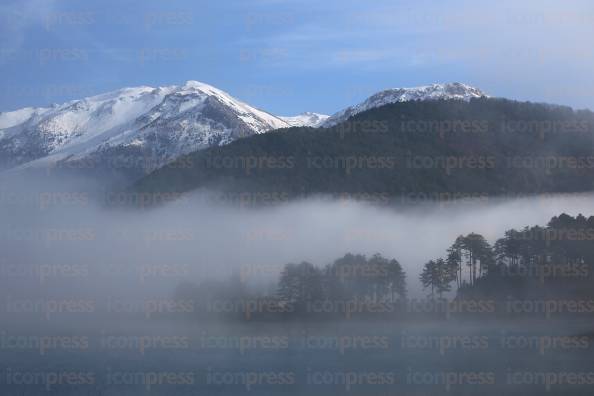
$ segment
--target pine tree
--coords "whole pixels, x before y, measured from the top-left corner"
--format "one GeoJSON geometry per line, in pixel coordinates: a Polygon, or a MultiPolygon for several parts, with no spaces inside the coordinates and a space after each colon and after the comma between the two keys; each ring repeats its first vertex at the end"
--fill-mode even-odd
{"type": "Polygon", "coordinates": [[[285,301],[291,303],[298,305],[304,304],[305,302],[322,298],[322,280],[321,271],[310,263],[306,262],[298,264],[289,263],[285,266],[280,277],[278,289],[278,296],[285,301]]]}
{"type": "Polygon", "coordinates": [[[452,267],[444,260],[440,258],[436,260],[431,260],[425,264],[420,277],[421,282],[424,288],[431,288],[431,296],[433,299],[436,291],[441,299],[443,294],[443,293],[451,290],[451,284],[456,278],[456,272],[452,270],[452,267]]]}

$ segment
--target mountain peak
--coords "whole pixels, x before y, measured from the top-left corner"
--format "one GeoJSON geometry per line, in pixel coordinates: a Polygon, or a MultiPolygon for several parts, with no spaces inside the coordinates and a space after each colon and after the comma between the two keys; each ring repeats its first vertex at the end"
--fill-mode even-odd
{"type": "Polygon", "coordinates": [[[326,121],[330,117],[327,115],[308,111],[300,114],[296,116],[291,116],[279,117],[291,126],[298,127],[316,127],[320,125],[326,121]]]}
{"type": "Polygon", "coordinates": [[[453,82],[451,83],[436,83],[424,86],[401,88],[394,88],[379,92],[392,92],[399,93],[403,96],[400,101],[414,100],[448,99],[454,99],[469,100],[475,97],[488,97],[482,90],[466,84],[458,82],[453,82]],[[420,97],[418,99],[414,96],[420,97]]]}
{"type": "Polygon", "coordinates": [[[397,88],[387,89],[376,93],[357,105],[351,106],[329,117],[322,125],[324,127],[329,127],[344,121],[353,116],[364,111],[392,103],[420,100],[438,100],[449,99],[469,101],[473,98],[486,97],[489,96],[479,89],[466,84],[455,82],[450,83],[436,83],[429,85],[405,88],[397,88]]]}
{"type": "Polygon", "coordinates": [[[158,87],[143,86],[123,88],[45,108],[26,108],[0,114],[0,170],[32,163],[37,160],[42,166],[47,160],[56,161],[66,158],[78,159],[99,153],[121,150],[144,150],[141,155],[155,155],[161,162],[155,161],[156,165],[195,150],[229,142],[238,138],[290,126],[284,120],[251,106],[212,86],[198,81],[191,80],[182,84],[158,87]]]}
{"type": "Polygon", "coordinates": [[[205,85],[205,84],[196,80],[187,80],[185,84],[184,83],[184,87],[199,87],[205,85]]]}
{"type": "Polygon", "coordinates": [[[185,83],[181,88],[181,89],[186,90],[190,90],[195,89],[207,91],[220,91],[220,90],[208,84],[195,80],[189,80],[185,82],[185,83]]]}

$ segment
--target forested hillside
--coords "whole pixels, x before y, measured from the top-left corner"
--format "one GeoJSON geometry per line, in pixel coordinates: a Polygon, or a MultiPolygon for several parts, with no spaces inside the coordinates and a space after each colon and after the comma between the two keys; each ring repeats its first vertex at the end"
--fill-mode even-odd
{"type": "Polygon", "coordinates": [[[481,98],[469,101],[419,101],[391,104],[364,112],[333,128],[290,128],[242,139],[225,146],[211,148],[188,155],[141,179],[134,187],[135,191],[154,192],[172,191],[181,192],[203,187],[215,188],[227,192],[274,192],[293,198],[317,193],[340,194],[380,194],[387,197],[424,193],[479,194],[497,195],[527,193],[590,191],[594,189],[594,112],[576,111],[567,107],[519,102],[502,99],[481,98]]]}

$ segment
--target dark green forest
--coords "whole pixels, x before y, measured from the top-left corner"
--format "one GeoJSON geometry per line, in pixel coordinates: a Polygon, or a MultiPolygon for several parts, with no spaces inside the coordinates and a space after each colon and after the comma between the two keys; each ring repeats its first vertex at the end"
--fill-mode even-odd
{"type": "Polygon", "coordinates": [[[133,192],[183,192],[206,187],[226,192],[262,194],[274,192],[290,199],[317,194],[381,194],[387,198],[417,193],[485,194],[492,195],[590,191],[594,189],[594,113],[586,110],[576,111],[566,107],[488,98],[482,98],[464,102],[455,100],[406,102],[391,104],[361,113],[332,128],[289,128],[238,140],[226,146],[215,147],[188,155],[141,179],[134,185],[133,192]]]}

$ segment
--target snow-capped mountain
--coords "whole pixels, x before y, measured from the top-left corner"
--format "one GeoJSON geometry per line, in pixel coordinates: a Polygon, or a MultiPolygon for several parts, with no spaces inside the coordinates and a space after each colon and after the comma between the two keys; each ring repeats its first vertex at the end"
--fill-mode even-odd
{"type": "Polygon", "coordinates": [[[135,154],[151,158],[151,164],[146,171],[159,167],[181,155],[209,146],[225,144],[238,138],[266,132],[273,129],[290,127],[288,123],[277,117],[253,107],[212,86],[195,81],[190,81],[180,86],[126,88],[112,92],[45,108],[26,108],[10,112],[0,113],[0,169],[6,169],[24,164],[31,166],[67,160],[72,161],[116,155],[135,154]]]}
{"type": "Polygon", "coordinates": [[[327,115],[311,112],[306,112],[295,116],[284,116],[279,117],[290,125],[292,126],[299,127],[305,126],[308,127],[316,127],[320,125],[330,117],[327,115]]]}
{"type": "Polygon", "coordinates": [[[397,88],[385,90],[377,93],[371,96],[363,102],[340,111],[329,117],[326,121],[321,124],[322,127],[329,127],[344,121],[353,116],[364,111],[392,103],[420,100],[428,100],[455,99],[467,101],[473,98],[489,97],[479,89],[464,84],[455,82],[456,83],[436,84],[411,88],[397,88]]]}
{"type": "Polygon", "coordinates": [[[468,100],[486,95],[478,89],[460,83],[438,84],[414,88],[389,89],[376,94],[359,104],[343,110],[331,116],[309,112],[290,117],[278,117],[253,107],[210,85],[195,81],[189,81],[185,84],[153,88],[148,86],[128,88],[48,107],[26,108],[0,114],[0,171],[13,168],[29,168],[78,164],[97,167],[135,167],[136,175],[154,170],[185,154],[212,146],[226,144],[236,139],[266,132],[270,130],[295,126],[329,127],[363,111],[390,103],[415,100],[452,99],[468,100]]]}

